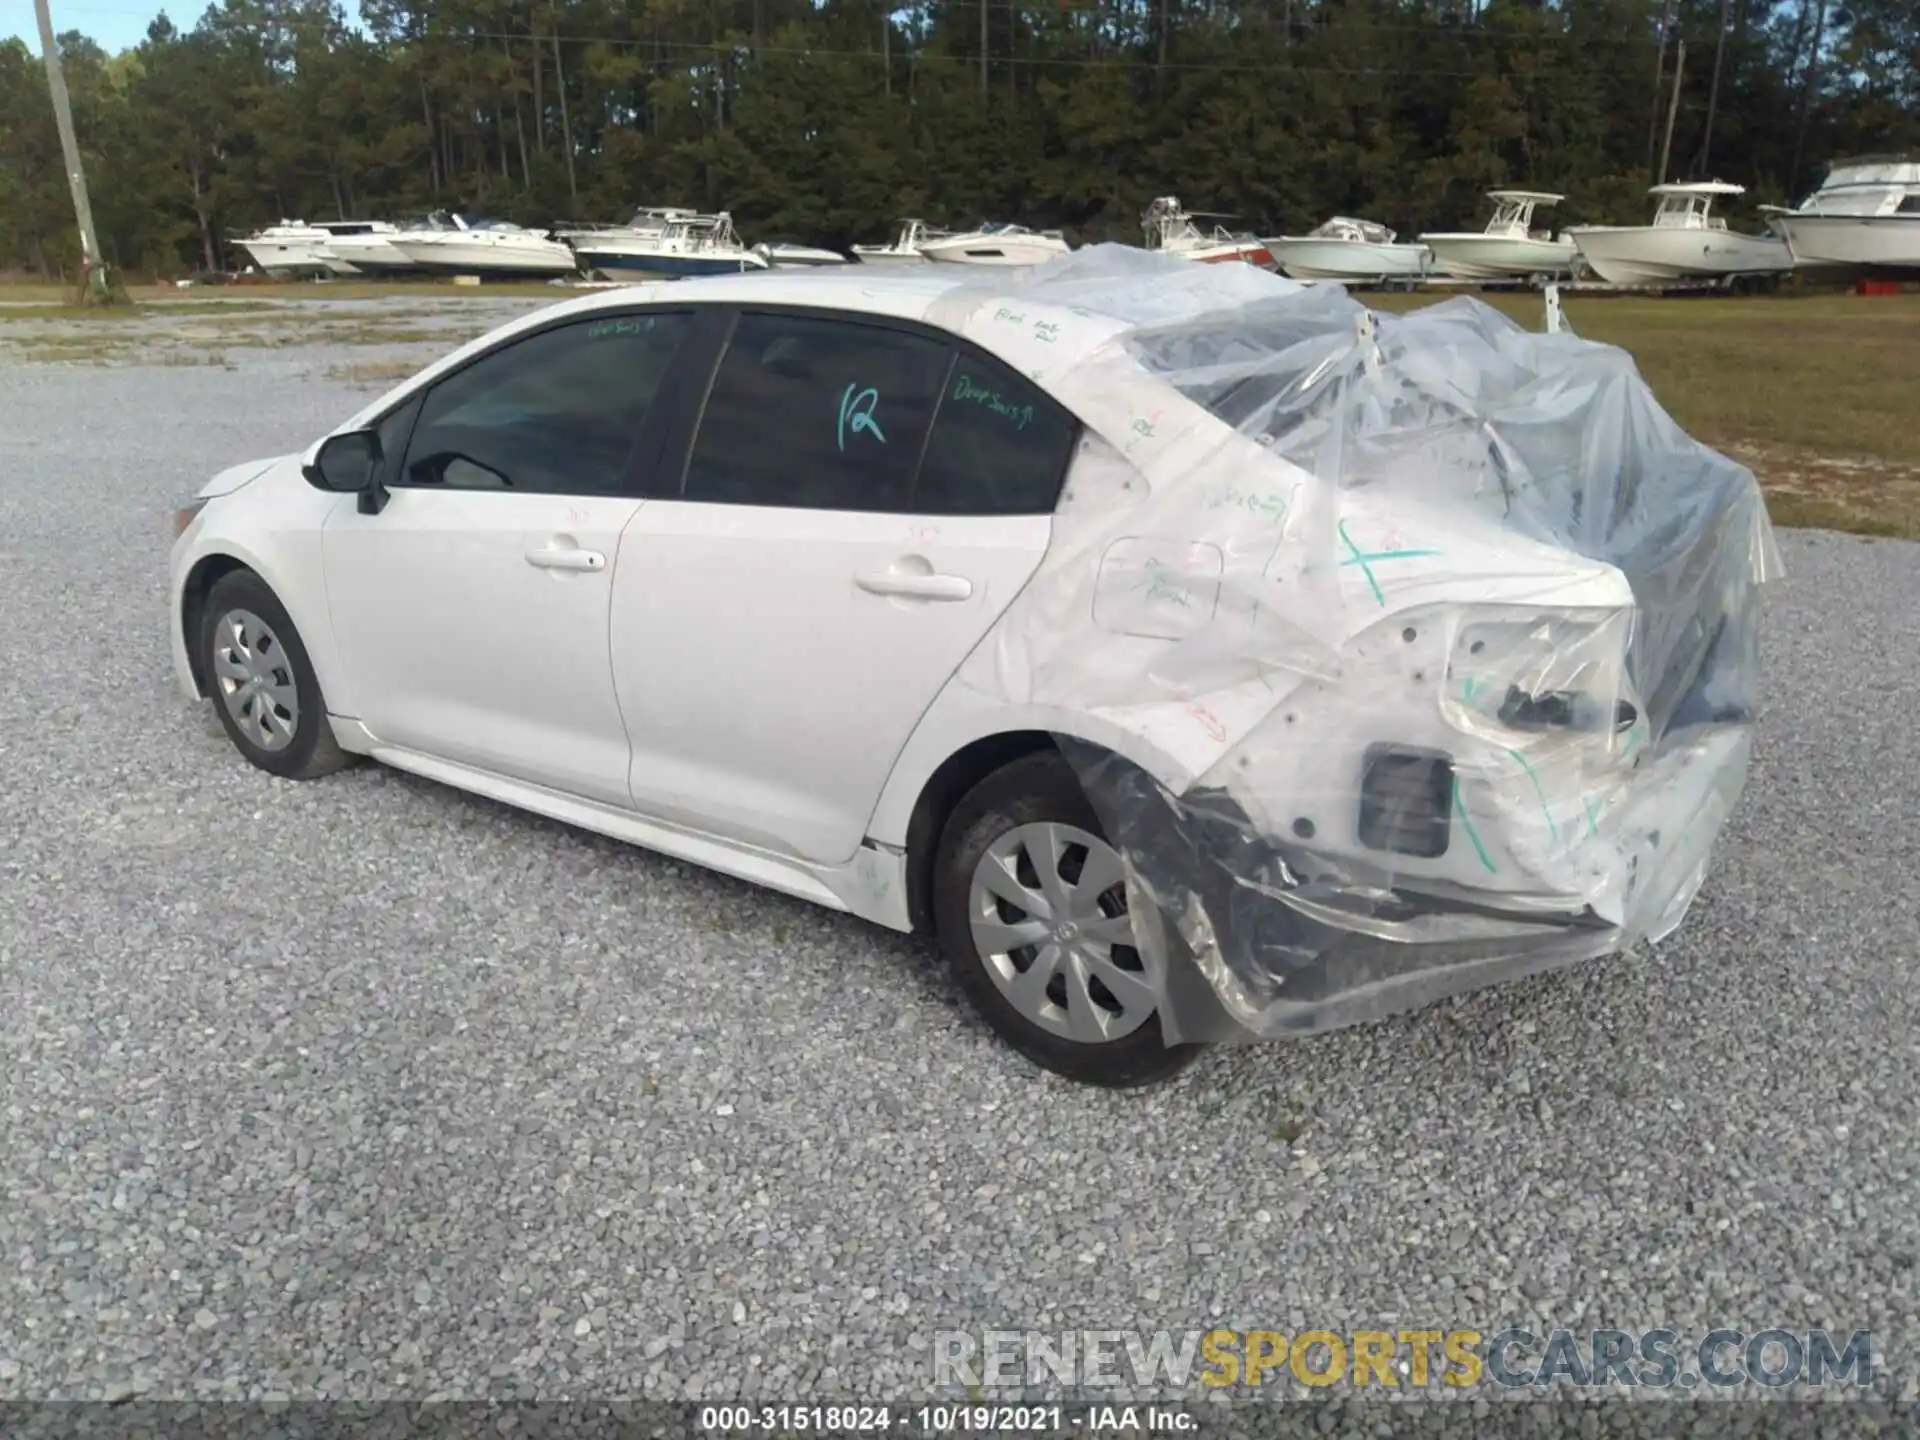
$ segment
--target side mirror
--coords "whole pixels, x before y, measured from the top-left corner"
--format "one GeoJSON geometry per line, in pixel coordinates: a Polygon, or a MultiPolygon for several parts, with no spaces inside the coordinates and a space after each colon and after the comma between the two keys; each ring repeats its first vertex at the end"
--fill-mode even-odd
{"type": "Polygon", "coordinates": [[[316,488],[331,492],[360,494],[360,513],[377,513],[385,505],[386,493],[379,480],[379,471],[385,457],[377,430],[367,429],[333,435],[323,442],[311,463],[303,467],[303,476],[316,488]]]}

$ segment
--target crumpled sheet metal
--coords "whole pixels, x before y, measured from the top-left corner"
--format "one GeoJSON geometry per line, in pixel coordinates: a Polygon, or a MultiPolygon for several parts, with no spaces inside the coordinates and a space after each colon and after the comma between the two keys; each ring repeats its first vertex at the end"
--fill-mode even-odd
{"type": "Polygon", "coordinates": [[[1008,281],[1003,272],[945,292],[931,314],[1045,383],[1086,423],[1046,560],[961,678],[987,696],[1093,717],[1119,744],[1062,744],[1127,866],[1134,904],[1157,907],[1166,953],[1143,957],[1151,968],[1190,956],[1220,1004],[1214,1020],[1176,1005],[1169,1038],[1245,1038],[1361,1022],[1462,989],[1661,939],[1682,920],[1744,779],[1757,683],[1758,588],[1780,564],[1752,473],[1687,436],[1659,406],[1624,352],[1567,334],[1535,333],[1464,297],[1398,317],[1371,312],[1334,286],[1303,286],[1244,265],[1202,265],[1118,247],[1095,247],[1008,281]]]}

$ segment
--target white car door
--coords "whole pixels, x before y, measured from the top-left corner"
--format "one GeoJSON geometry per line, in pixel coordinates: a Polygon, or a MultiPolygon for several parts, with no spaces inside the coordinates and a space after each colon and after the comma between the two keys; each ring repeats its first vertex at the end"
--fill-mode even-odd
{"type": "Polygon", "coordinates": [[[387,504],[373,515],[343,503],[330,516],[322,539],[330,615],[362,723],[379,742],[625,807],[629,750],[608,656],[608,607],[620,534],[641,506],[639,476],[654,458],[660,430],[647,422],[655,393],[692,321],[677,312],[583,318],[519,337],[439,380],[404,413],[381,425],[404,436],[404,451],[386,458],[387,504]]]}
{"type": "Polygon", "coordinates": [[[680,485],[645,505],[623,536],[613,590],[614,681],[633,747],[632,800],[642,813],[822,864],[851,859],[897,756],[939,691],[1032,574],[1048,547],[1052,512],[1076,438],[1076,423],[1040,391],[1001,364],[936,332],[848,315],[752,307],[741,311],[727,339],[688,450],[680,485]]]}

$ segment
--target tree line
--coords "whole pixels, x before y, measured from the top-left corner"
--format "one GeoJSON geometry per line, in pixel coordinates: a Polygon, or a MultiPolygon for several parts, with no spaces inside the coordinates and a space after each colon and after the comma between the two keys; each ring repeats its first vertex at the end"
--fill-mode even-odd
{"type": "MultiPolygon", "coordinates": [[[[139,46],[114,55],[74,30],[58,36],[103,251],[127,272],[172,275],[242,263],[224,237],[283,217],[406,219],[440,207],[532,224],[623,219],[641,203],[730,210],[746,238],[832,244],[886,238],[897,216],[966,226],[990,218],[1065,229],[1071,238],[1139,240],[1138,213],[1160,193],[1263,234],[1296,233],[1335,213],[1373,217],[1403,232],[1479,224],[1485,189],[1505,182],[1564,192],[1569,200],[1541,223],[1638,222],[1664,145],[1676,69],[1680,76],[1666,179],[1720,178],[1748,185],[1747,205],[1798,199],[1832,157],[1920,148],[1920,2],[1901,0],[906,0],[362,0],[357,27],[329,0],[220,0],[187,31],[161,15],[139,46]]],[[[0,44],[0,270],[72,275],[79,251],[41,56],[12,39],[0,44]]]]}

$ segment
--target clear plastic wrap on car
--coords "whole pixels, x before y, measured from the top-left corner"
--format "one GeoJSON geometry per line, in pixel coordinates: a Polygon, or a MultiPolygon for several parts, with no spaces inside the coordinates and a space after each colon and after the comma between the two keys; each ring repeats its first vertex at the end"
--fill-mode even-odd
{"type": "Polygon", "coordinates": [[[1042,383],[1084,422],[1047,558],[960,678],[992,699],[1062,715],[1061,743],[1126,865],[1142,943],[1206,981],[1211,1004],[1170,1003],[1168,1039],[1260,1037],[1364,1021],[1454,992],[1663,939],[1685,916],[1743,780],[1756,705],[1759,586],[1779,568],[1762,496],[1751,472],[1685,434],[1659,405],[1625,352],[1568,334],[1531,332],[1485,304],[1461,297],[1398,316],[1371,311],[1335,285],[1304,286],[1241,264],[1209,265],[1098,246],[1010,281],[1004,271],[941,293],[931,312],[1042,383]]]}

